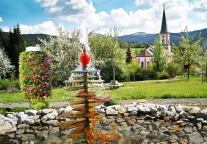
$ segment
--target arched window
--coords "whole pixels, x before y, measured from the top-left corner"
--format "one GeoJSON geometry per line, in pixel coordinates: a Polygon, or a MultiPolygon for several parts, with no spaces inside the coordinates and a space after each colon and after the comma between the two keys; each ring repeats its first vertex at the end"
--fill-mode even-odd
{"type": "Polygon", "coordinates": [[[142,60],[141,64],[141,68],[144,68],[144,62],[142,60]]]}

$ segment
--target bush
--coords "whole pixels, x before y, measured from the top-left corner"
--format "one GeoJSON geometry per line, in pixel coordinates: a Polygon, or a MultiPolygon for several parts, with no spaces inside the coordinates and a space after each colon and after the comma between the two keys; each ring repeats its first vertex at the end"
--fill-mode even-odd
{"type": "Polygon", "coordinates": [[[176,63],[172,62],[170,63],[169,63],[166,69],[167,73],[168,73],[170,78],[174,78],[178,73],[179,71],[179,67],[176,63]]]}
{"type": "Polygon", "coordinates": [[[137,81],[144,80],[148,80],[157,79],[157,74],[154,70],[150,69],[144,70],[146,69],[139,69],[135,74],[135,78],[137,81]]]}
{"type": "Polygon", "coordinates": [[[0,90],[7,90],[9,88],[10,84],[9,80],[5,79],[1,79],[3,80],[0,80],[0,90]]]}
{"type": "Polygon", "coordinates": [[[21,89],[24,93],[25,97],[29,99],[41,99],[50,96],[51,90],[51,77],[50,60],[45,52],[41,51],[38,51],[34,52],[25,52],[21,53],[20,58],[20,81],[21,89]]]}
{"type": "Polygon", "coordinates": [[[38,110],[48,108],[49,103],[45,101],[37,100],[39,101],[36,101],[32,102],[32,109],[38,110]]]}
{"type": "Polygon", "coordinates": [[[161,72],[159,72],[158,75],[158,79],[166,79],[170,78],[169,74],[165,71],[161,72]]]}

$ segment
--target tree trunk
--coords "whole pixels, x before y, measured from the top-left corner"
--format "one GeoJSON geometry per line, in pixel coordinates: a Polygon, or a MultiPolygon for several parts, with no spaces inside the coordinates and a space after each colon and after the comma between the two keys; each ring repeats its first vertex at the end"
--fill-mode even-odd
{"type": "Polygon", "coordinates": [[[190,67],[188,67],[187,72],[187,77],[189,80],[190,76],[190,67]]]}
{"type": "Polygon", "coordinates": [[[112,65],[113,73],[113,83],[115,86],[115,70],[114,61],[112,65]]]}

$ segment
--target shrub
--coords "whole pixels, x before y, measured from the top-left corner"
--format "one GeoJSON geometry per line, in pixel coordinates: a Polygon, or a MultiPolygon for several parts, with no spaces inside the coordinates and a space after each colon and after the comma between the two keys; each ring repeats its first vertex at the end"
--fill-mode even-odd
{"type": "Polygon", "coordinates": [[[49,104],[47,103],[49,102],[38,100],[33,102],[32,103],[32,109],[38,110],[47,108],[49,104]]]}
{"type": "Polygon", "coordinates": [[[176,63],[172,62],[170,63],[169,63],[166,69],[166,70],[170,77],[171,78],[175,77],[178,73],[179,71],[179,67],[176,63]]]}
{"type": "Polygon", "coordinates": [[[159,72],[158,75],[158,79],[166,79],[170,78],[169,74],[165,71],[161,72],[159,72]]]}
{"type": "Polygon", "coordinates": [[[25,52],[21,53],[20,58],[20,83],[21,89],[24,93],[25,97],[29,99],[42,99],[46,97],[50,96],[51,90],[51,77],[50,60],[45,52],[41,51],[37,51],[35,52],[25,52]]]}
{"type": "Polygon", "coordinates": [[[1,79],[3,80],[0,80],[0,90],[7,90],[9,88],[10,84],[9,80],[5,79],[1,79]]]}

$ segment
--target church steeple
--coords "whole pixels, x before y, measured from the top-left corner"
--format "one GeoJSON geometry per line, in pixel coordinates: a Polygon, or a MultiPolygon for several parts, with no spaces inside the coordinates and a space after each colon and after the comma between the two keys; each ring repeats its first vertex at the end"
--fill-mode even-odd
{"type": "Polygon", "coordinates": [[[163,4],[163,13],[162,22],[161,29],[160,33],[164,33],[168,32],[166,19],[165,10],[165,4],[163,4]]]}
{"type": "Polygon", "coordinates": [[[167,25],[166,17],[165,10],[165,3],[163,6],[163,14],[161,27],[160,36],[160,40],[163,45],[164,45],[165,49],[169,51],[170,52],[171,51],[170,40],[170,33],[168,32],[167,25]]]}

